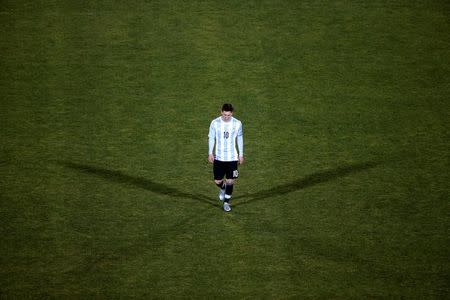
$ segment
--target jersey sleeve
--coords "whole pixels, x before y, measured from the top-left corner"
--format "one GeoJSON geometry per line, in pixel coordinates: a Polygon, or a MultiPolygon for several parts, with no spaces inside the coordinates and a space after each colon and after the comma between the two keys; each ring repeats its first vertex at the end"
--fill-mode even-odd
{"type": "Polygon", "coordinates": [[[237,135],[237,143],[239,155],[241,157],[245,156],[244,155],[244,149],[243,138],[243,134],[242,123],[240,123],[240,124],[237,135]]]}
{"type": "Polygon", "coordinates": [[[215,136],[216,134],[214,126],[214,121],[212,121],[209,129],[208,140],[209,149],[208,151],[208,155],[213,153],[215,142],[215,136]]]}

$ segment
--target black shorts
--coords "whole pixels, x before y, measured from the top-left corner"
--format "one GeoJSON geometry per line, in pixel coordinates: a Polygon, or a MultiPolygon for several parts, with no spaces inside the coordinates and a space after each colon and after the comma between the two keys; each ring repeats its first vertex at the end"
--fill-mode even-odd
{"type": "Polygon", "coordinates": [[[238,172],[238,161],[229,161],[223,162],[225,161],[214,160],[213,167],[214,179],[217,180],[222,180],[225,175],[227,179],[234,179],[238,178],[239,173],[238,172]]]}

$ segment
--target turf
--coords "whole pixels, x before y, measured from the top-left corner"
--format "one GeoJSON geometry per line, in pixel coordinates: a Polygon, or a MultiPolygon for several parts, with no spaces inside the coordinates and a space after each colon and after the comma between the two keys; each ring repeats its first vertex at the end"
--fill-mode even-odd
{"type": "Polygon", "coordinates": [[[1,51],[0,96],[0,225],[0,297],[5,298],[289,298],[449,298],[449,137],[450,5],[445,1],[233,1],[3,1],[0,13],[1,51]],[[230,214],[222,211],[207,160],[207,134],[210,121],[217,116],[223,102],[231,102],[244,125],[246,164],[241,166],[230,214]]]}

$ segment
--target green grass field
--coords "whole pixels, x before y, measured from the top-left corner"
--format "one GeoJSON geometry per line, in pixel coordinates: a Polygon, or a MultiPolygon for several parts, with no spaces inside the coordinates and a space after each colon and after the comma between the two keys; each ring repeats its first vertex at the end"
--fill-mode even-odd
{"type": "Polygon", "coordinates": [[[445,0],[241,1],[112,1],[44,1],[4,0],[1,5],[0,146],[0,299],[129,298],[252,298],[256,299],[313,298],[449,298],[449,260],[450,38],[450,4],[445,0]],[[223,102],[231,102],[236,107],[235,116],[243,121],[246,161],[241,167],[230,214],[221,210],[207,157],[207,137],[210,121],[217,116],[223,102]]]}

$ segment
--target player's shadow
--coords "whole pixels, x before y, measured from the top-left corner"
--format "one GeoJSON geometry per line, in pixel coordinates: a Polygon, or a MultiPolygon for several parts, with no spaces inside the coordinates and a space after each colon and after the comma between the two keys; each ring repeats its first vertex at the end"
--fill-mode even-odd
{"type": "Polygon", "coordinates": [[[216,207],[217,205],[209,198],[203,195],[184,192],[172,187],[159,183],[154,182],[148,179],[129,175],[117,170],[111,170],[99,167],[69,162],[59,162],[64,166],[78,171],[84,173],[94,175],[116,183],[141,188],[157,194],[178,198],[190,199],[203,202],[216,207]]]}
{"type": "Polygon", "coordinates": [[[272,188],[249,194],[245,194],[239,197],[234,197],[240,201],[234,205],[236,206],[245,205],[252,202],[286,194],[332,180],[348,175],[375,167],[380,163],[377,162],[366,162],[362,163],[359,163],[342,166],[332,169],[317,172],[295,180],[288,183],[276,186],[272,188]]]}

